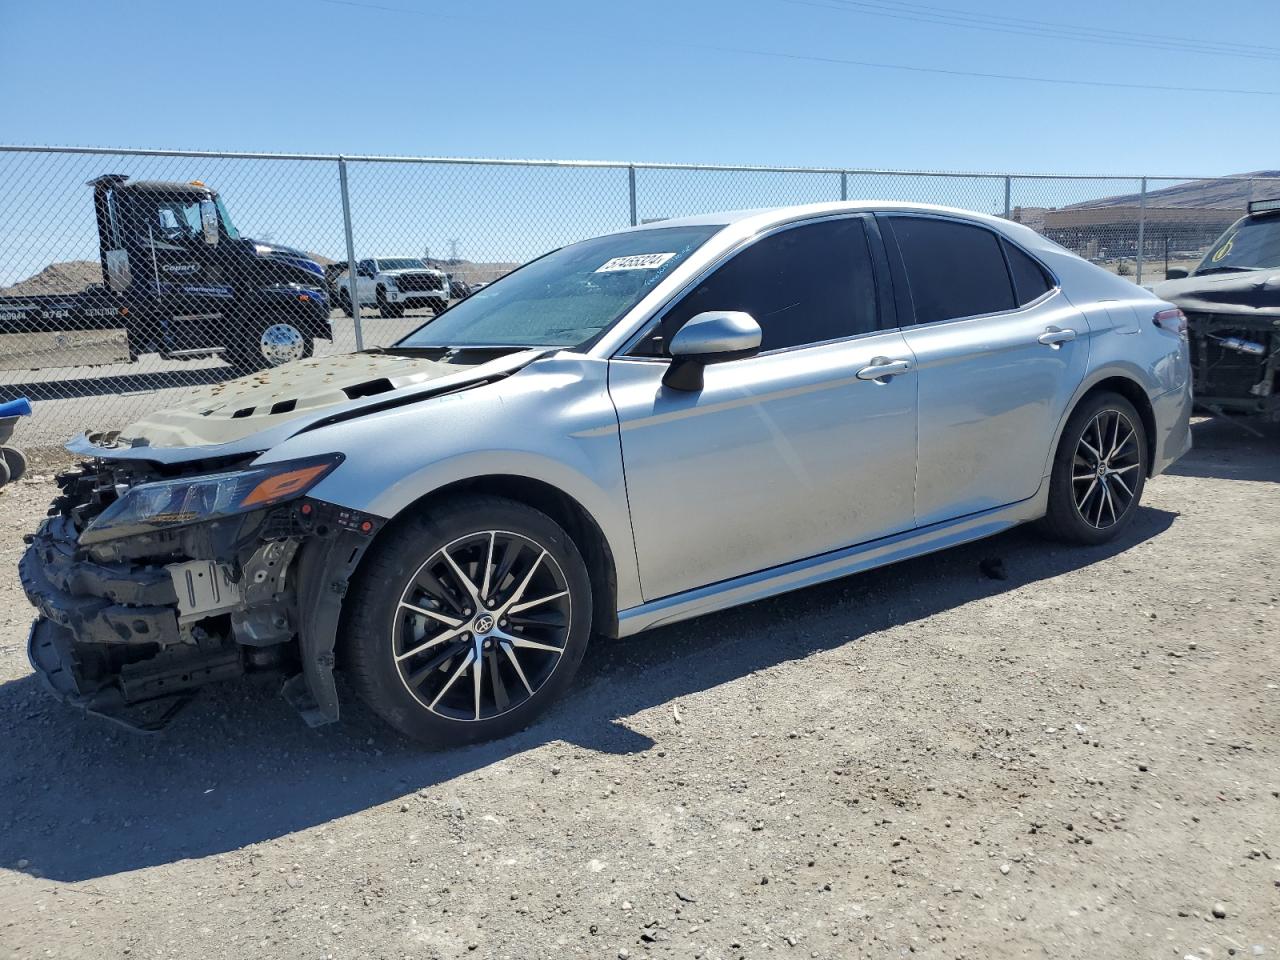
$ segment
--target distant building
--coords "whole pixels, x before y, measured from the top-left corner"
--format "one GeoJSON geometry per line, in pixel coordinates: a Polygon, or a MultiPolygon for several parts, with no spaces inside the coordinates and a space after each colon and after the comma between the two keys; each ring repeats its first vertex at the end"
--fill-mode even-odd
{"type": "Polygon", "coordinates": [[[1244,213],[1242,209],[1170,207],[1147,206],[1143,212],[1138,205],[1137,206],[1069,207],[1043,211],[1043,227],[1037,228],[1047,237],[1088,259],[1109,259],[1136,256],[1140,211],[1144,219],[1144,256],[1162,255],[1166,248],[1171,252],[1193,252],[1203,250],[1244,213]]]}

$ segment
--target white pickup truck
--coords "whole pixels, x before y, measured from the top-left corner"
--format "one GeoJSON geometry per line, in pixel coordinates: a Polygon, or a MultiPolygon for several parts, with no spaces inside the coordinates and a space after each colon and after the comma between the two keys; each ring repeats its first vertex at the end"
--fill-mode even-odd
{"type": "MultiPolygon", "coordinates": [[[[357,277],[356,288],[360,307],[376,306],[383,317],[401,317],[407,308],[428,307],[438,314],[446,308],[449,298],[449,280],[444,272],[428,267],[421,258],[403,257],[366,258],[357,262],[357,277]]],[[[344,273],[335,283],[339,305],[347,316],[352,316],[354,311],[350,287],[349,273],[344,273]]]]}

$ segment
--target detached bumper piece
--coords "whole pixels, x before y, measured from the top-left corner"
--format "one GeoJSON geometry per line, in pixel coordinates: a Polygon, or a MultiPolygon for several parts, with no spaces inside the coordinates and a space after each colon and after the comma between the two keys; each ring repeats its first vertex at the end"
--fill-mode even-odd
{"type": "Polygon", "coordinates": [[[28,637],[28,658],[49,691],[65,703],[135,730],[152,731],[163,727],[190,698],[192,690],[209,682],[237,677],[245,672],[240,648],[211,635],[181,632],[173,578],[164,567],[98,563],[76,559],[74,528],[65,516],[45,520],[18,565],[23,587],[39,614],[28,637]]]}

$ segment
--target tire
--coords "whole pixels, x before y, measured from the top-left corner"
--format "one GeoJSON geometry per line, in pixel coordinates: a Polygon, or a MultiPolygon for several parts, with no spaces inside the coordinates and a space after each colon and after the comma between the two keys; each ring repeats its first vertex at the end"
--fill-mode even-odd
{"type": "Polygon", "coordinates": [[[28,468],[28,462],[24,453],[19,449],[8,446],[0,446],[0,463],[3,463],[8,471],[8,478],[5,482],[16,482],[24,476],[28,468]]]}
{"type": "MultiPolygon", "coordinates": [[[[261,346],[262,336],[267,331],[254,328],[228,347],[223,354],[225,360],[241,374],[253,373],[280,365],[272,362],[264,355],[261,346]]],[[[316,338],[294,327],[294,331],[301,335],[301,353],[294,359],[304,359],[313,356],[316,338]]]]}
{"type": "Polygon", "coordinates": [[[354,317],[354,311],[349,293],[346,289],[342,289],[338,297],[340,308],[344,315],[349,318],[354,317]]]}
{"type": "Polygon", "coordinates": [[[1093,546],[1113,540],[1131,523],[1139,506],[1149,466],[1147,440],[1142,419],[1132,404],[1117,393],[1105,392],[1089,397],[1073,411],[1063,431],[1053,462],[1047,514],[1040,523],[1042,531],[1054,539],[1093,546]]]}
{"type": "Polygon", "coordinates": [[[575,544],[558,524],[541,512],[503,497],[475,496],[447,500],[388,529],[372,549],[354,580],[343,614],[341,659],[359,696],[382,718],[405,735],[438,748],[504,737],[526,727],[568,688],[581,662],[589,639],[593,601],[587,569],[575,544]],[[481,590],[486,567],[497,580],[489,584],[495,603],[478,606],[450,562],[481,590]],[[475,661],[478,651],[481,667],[477,685],[475,661]]]}
{"type": "Polygon", "coordinates": [[[4,459],[0,459],[0,488],[4,487],[10,480],[10,471],[6,461],[4,459]]]}
{"type": "Polygon", "coordinates": [[[387,301],[385,288],[379,286],[376,293],[376,301],[380,315],[385,318],[399,318],[403,316],[405,309],[403,304],[394,304],[387,301]]]}

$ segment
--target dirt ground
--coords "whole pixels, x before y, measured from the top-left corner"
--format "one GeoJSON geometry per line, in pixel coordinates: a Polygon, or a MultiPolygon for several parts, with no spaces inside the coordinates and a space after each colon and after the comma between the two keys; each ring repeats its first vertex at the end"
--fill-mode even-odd
{"type": "Polygon", "coordinates": [[[264,679],[209,692],[158,737],[136,737],[52,703],[31,675],[23,651],[29,615],[14,573],[22,535],[42,514],[52,489],[47,479],[22,482],[0,496],[0,957],[399,958],[549,958],[930,957],[1169,958],[1280,957],[1280,429],[1258,440],[1221,421],[1196,426],[1197,451],[1148,487],[1144,509],[1120,543],[1090,550],[1049,545],[1027,530],[592,649],[574,695],[530,731],[497,744],[432,754],[400,741],[354,704],[339,725],[309,731],[264,679]],[[979,563],[999,557],[1008,579],[984,577],[979,563]]]}

